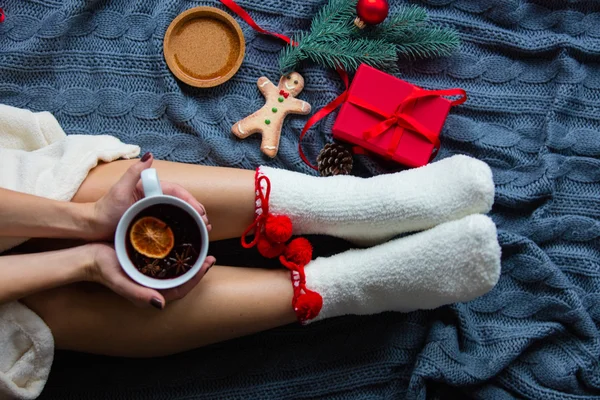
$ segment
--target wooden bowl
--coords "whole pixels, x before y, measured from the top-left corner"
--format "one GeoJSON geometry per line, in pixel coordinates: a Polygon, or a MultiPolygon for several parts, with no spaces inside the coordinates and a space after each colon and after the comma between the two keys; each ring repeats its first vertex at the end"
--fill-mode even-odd
{"type": "Polygon", "coordinates": [[[168,27],[164,39],[164,55],[169,68],[177,78],[189,85],[201,88],[207,88],[219,85],[230,79],[239,70],[245,54],[245,41],[243,33],[238,23],[228,14],[223,11],[213,7],[195,7],[184,12],[175,18],[168,27]]]}

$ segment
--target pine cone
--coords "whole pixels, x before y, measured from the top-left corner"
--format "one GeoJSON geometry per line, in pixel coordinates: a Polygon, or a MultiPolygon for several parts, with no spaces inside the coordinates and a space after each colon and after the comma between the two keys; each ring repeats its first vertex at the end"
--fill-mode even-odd
{"type": "Polygon", "coordinates": [[[343,145],[335,143],[329,143],[324,146],[317,158],[318,169],[321,176],[347,175],[351,172],[353,165],[353,158],[351,152],[343,145]]]}

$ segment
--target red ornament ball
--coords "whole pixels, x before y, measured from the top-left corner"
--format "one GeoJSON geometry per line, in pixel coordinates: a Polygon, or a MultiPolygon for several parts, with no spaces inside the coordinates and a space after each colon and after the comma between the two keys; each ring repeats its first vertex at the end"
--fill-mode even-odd
{"type": "Polygon", "coordinates": [[[0,23],[4,22],[5,18],[5,16],[4,12],[2,8],[0,8],[0,23]]]}
{"type": "Polygon", "coordinates": [[[304,294],[299,297],[294,305],[294,310],[297,317],[299,321],[304,322],[311,319],[315,318],[320,312],[322,308],[323,302],[322,296],[315,292],[310,291],[304,294]]]}
{"type": "Polygon", "coordinates": [[[281,243],[286,242],[291,238],[292,234],[292,223],[289,217],[282,215],[269,215],[266,221],[265,226],[265,233],[268,238],[272,241],[281,243]]]}
{"type": "Polygon", "coordinates": [[[284,252],[285,248],[285,243],[279,243],[271,242],[267,237],[261,236],[257,244],[257,250],[263,257],[268,258],[275,258],[279,256],[284,252]]]}
{"type": "Polygon", "coordinates": [[[304,266],[310,262],[312,258],[312,246],[308,240],[304,238],[300,237],[293,240],[287,245],[284,251],[283,255],[281,255],[280,260],[282,264],[287,265],[292,264],[296,266],[304,266]]]}
{"type": "Polygon", "coordinates": [[[387,18],[389,11],[389,5],[387,0],[358,0],[356,8],[357,14],[360,19],[365,23],[371,25],[376,25],[382,22],[387,18]]]}

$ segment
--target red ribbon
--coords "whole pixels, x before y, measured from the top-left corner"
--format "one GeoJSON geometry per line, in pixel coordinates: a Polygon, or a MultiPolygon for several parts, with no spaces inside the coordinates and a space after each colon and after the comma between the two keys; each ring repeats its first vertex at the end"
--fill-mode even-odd
{"type": "Polygon", "coordinates": [[[344,92],[317,112],[308,120],[303,129],[299,138],[298,148],[301,159],[314,170],[318,170],[318,168],[308,161],[302,149],[301,144],[304,137],[309,129],[336,109],[347,100],[348,95],[349,79],[347,72],[339,67],[337,71],[341,78],[345,86],[344,92]]]}
{"type": "MultiPolygon", "coordinates": [[[[384,121],[365,132],[365,139],[373,138],[383,133],[393,126],[397,126],[388,149],[388,154],[393,154],[398,145],[402,135],[405,129],[410,129],[423,135],[439,149],[439,139],[435,133],[431,132],[418,121],[407,113],[403,111],[408,104],[412,103],[419,98],[430,96],[446,96],[461,95],[462,97],[452,102],[452,106],[461,104],[466,101],[466,93],[462,89],[440,90],[429,91],[417,88],[402,101],[394,113],[390,114],[384,112],[358,98],[353,97],[348,99],[349,78],[346,71],[340,67],[336,69],[344,84],[345,91],[309,118],[300,134],[298,146],[299,155],[304,162],[314,170],[319,170],[306,157],[301,146],[302,141],[309,129],[335,110],[347,100],[360,107],[383,117],[384,121]]],[[[276,37],[293,46],[298,46],[297,42],[284,35],[268,31],[260,27],[245,10],[232,0],[219,0],[223,4],[240,17],[255,30],[261,33],[276,37]]],[[[362,148],[353,147],[354,154],[366,154],[362,148]]],[[[279,94],[287,98],[288,94],[283,91],[279,94]]]]}
{"type": "Polygon", "coordinates": [[[222,4],[223,4],[245,21],[249,25],[255,30],[261,33],[272,36],[276,37],[293,46],[297,46],[297,42],[294,41],[290,38],[284,35],[268,31],[260,27],[245,10],[232,0],[220,0],[222,4]]]}
{"type": "MultiPolygon", "coordinates": [[[[309,290],[306,286],[306,280],[304,270],[304,265],[294,265],[288,262],[281,256],[280,261],[284,266],[292,271],[292,279],[294,290],[294,294],[292,302],[295,313],[300,322],[303,323],[317,316],[322,308],[323,300],[319,293],[309,290]]],[[[259,175],[259,169],[257,169],[255,177],[255,185],[260,203],[261,213],[256,217],[254,222],[243,233],[241,239],[241,243],[244,248],[250,248],[256,245],[260,238],[264,225],[269,214],[270,181],[267,176],[259,175]],[[247,242],[246,237],[253,229],[255,237],[252,242],[247,242]],[[263,180],[265,184],[265,189],[263,194],[262,184],[263,180]]],[[[267,31],[258,26],[253,20],[250,15],[232,0],[219,0],[233,12],[239,16],[252,27],[259,32],[274,36],[293,46],[297,46],[298,43],[283,35],[267,31]]],[[[348,87],[348,78],[344,70],[338,70],[347,87],[348,87]]],[[[280,95],[288,99],[289,94],[281,89],[280,95]]],[[[301,155],[307,164],[309,163],[301,152],[301,155]]],[[[314,119],[314,115],[308,122],[314,119]]],[[[319,115],[324,110],[320,110],[319,115]]],[[[309,129],[305,126],[305,130],[309,129]]]]}
{"type": "Polygon", "coordinates": [[[363,134],[363,138],[366,140],[376,137],[395,127],[394,132],[387,149],[387,154],[391,157],[395,152],[406,129],[416,132],[424,137],[438,150],[440,146],[439,135],[425,126],[411,115],[412,107],[418,100],[427,97],[450,96],[455,96],[460,95],[461,97],[451,102],[452,106],[458,105],[464,103],[467,99],[465,91],[461,89],[435,90],[430,90],[414,87],[412,92],[400,102],[393,113],[388,113],[382,110],[359,97],[349,95],[347,101],[367,111],[384,118],[384,120],[368,129],[363,134]]]}
{"type": "MultiPolygon", "coordinates": [[[[402,101],[394,113],[388,114],[369,104],[355,97],[351,98],[352,103],[364,109],[382,116],[386,120],[365,132],[365,139],[373,138],[383,133],[393,126],[397,127],[388,148],[388,154],[393,154],[398,145],[402,135],[405,129],[410,129],[424,136],[439,149],[439,138],[406,112],[403,112],[409,104],[413,104],[417,99],[430,96],[451,96],[460,95],[461,97],[451,102],[452,107],[463,103],[467,100],[465,91],[461,89],[437,90],[427,90],[417,88],[402,101]]],[[[344,92],[313,115],[306,123],[299,137],[298,149],[301,159],[314,170],[319,169],[308,161],[301,147],[302,141],[309,129],[336,109],[348,99],[349,78],[346,71],[340,67],[336,69],[344,84],[345,88],[344,92]]],[[[297,42],[284,35],[265,30],[259,26],[245,10],[232,0],[219,0],[223,4],[240,17],[249,25],[258,32],[276,37],[293,46],[298,46],[297,42]]],[[[362,148],[353,147],[354,154],[366,154],[362,148]]],[[[287,94],[279,93],[287,98],[287,94]]]]}

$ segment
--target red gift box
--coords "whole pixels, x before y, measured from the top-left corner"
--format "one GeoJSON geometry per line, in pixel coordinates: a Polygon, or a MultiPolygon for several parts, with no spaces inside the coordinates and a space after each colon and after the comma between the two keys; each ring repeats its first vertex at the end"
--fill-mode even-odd
{"type": "Polygon", "coordinates": [[[333,137],[353,144],[409,167],[417,167],[425,165],[433,159],[439,150],[439,135],[451,107],[466,102],[466,93],[461,89],[437,90],[432,91],[423,89],[364,64],[358,68],[344,104],[343,104],[333,127],[333,137]],[[455,96],[462,95],[459,99],[452,101],[440,96],[455,96]]]}

